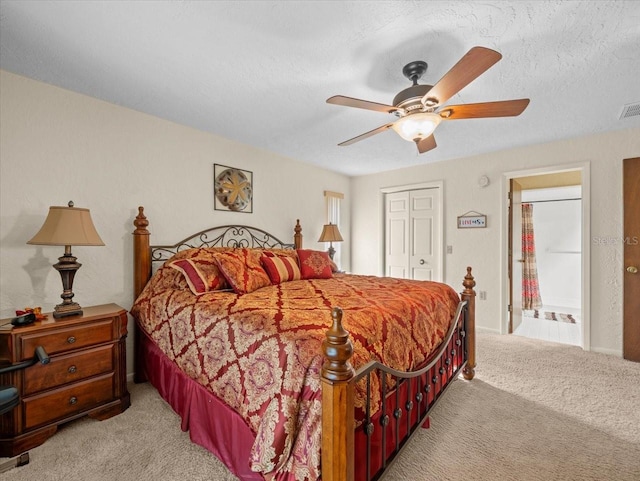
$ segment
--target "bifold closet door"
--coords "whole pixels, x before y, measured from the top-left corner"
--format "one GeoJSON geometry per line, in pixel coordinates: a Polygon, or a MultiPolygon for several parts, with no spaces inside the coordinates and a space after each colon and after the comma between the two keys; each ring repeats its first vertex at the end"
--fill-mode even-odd
{"type": "Polygon", "coordinates": [[[386,194],[385,205],[385,274],[391,277],[406,278],[410,279],[442,281],[441,263],[442,249],[442,221],[440,212],[438,187],[427,189],[411,190],[386,194]]]}

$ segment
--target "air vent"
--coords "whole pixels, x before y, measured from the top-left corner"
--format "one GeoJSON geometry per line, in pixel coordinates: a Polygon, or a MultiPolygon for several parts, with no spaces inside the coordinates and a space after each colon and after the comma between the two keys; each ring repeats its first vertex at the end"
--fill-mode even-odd
{"type": "Polygon", "coordinates": [[[624,105],[620,118],[621,119],[623,119],[638,116],[640,115],[640,102],[624,105]]]}

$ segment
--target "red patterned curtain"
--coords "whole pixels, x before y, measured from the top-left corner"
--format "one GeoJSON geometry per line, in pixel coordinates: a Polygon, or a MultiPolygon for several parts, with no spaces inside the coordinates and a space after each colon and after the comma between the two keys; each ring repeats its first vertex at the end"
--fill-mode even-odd
{"type": "Polygon", "coordinates": [[[542,302],[540,294],[536,262],[533,220],[533,204],[522,204],[522,254],[523,258],[522,295],[523,309],[527,310],[538,309],[542,307],[542,302]]]}

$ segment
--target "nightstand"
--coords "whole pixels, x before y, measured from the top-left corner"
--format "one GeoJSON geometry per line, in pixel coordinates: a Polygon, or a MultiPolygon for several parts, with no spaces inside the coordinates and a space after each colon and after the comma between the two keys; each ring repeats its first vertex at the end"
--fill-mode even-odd
{"type": "MultiPolygon", "coordinates": [[[[130,398],[126,385],[126,357],[125,342],[127,334],[127,315],[125,310],[116,304],[107,304],[83,309],[83,315],[54,319],[52,314],[48,312],[48,319],[8,330],[0,330],[0,365],[13,364],[33,358],[36,346],[42,346],[50,357],[50,364],[37,364],[26,369],[5,374],[0,376],[0,385],[13,385],[20,391],[21,405],[0,417],[0,457],[12,457],[41,444],[55,433],[59,425],[87,415],[100,420],[106,419],[122,412],[130,406],[130,398]]],[[[11,319],[4,319],[0,324],[6,324],[11,319]]]]}

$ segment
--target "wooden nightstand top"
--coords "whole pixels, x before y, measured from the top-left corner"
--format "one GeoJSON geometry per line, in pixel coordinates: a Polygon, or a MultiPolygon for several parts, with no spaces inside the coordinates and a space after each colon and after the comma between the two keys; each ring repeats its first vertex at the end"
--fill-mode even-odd
{"type": "MultiPolygon", "coordinates": [[[[31,324],[24,326],[6,330],[0,330],[0,334],[13,332],[18,329],[23,333],[33,330],[38,330],[52,328],[56,328],[62,326],[70,326],[76,323],[83,322],[87,322],[96,319],[120,315],[122,313],[126,313],[125,309],[114,303],[100,305],[87,307],[82,307],[83,315],[70,316],[57,319],[53,317],[53,312],[44,313],[48,316],[46,320],[36,321],[31,324]]],[[[12,318],[0,319],[0,326],[10,322],[12,318]]]]}
{"type": "MultiPolygon", "coordinates": [[[[127,327],[126,310],[114,303],[83,308],[83,315],[70,316],[56,319],[51,312],[47,313],[48,318],[40,321],[36,321],[29,325],[0,330],[0,364],[6,361],[15,362],[22,359],[23,353],[21,351],[22,339],[52,335],[57,331],[71,331],[75,329],[86,329],[89,324],[99,323],[103,320],[121,317],[124,319],[111,323],[114,330],[111,339],[117,339],[127,334],[127,327]]],[[[0,324],[10,323],[11,317],[0,321],[0,324]]]]}

